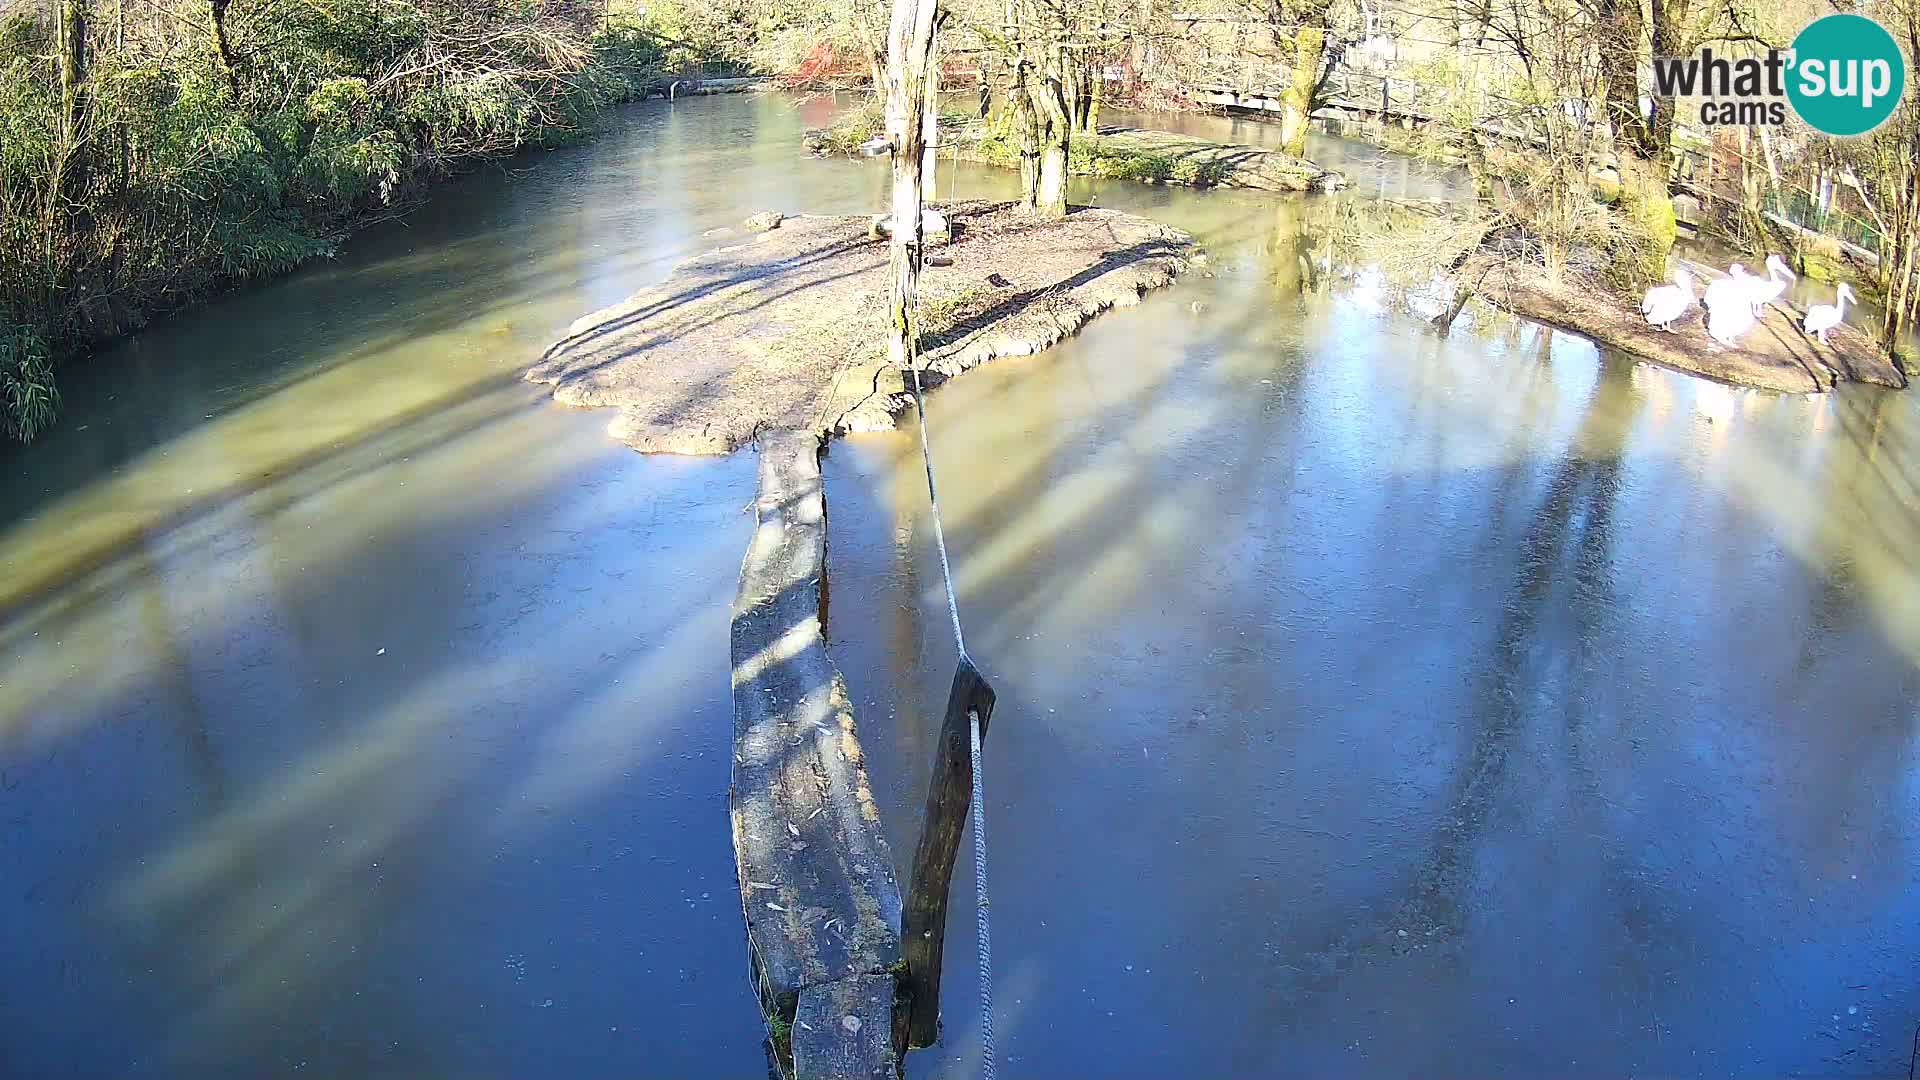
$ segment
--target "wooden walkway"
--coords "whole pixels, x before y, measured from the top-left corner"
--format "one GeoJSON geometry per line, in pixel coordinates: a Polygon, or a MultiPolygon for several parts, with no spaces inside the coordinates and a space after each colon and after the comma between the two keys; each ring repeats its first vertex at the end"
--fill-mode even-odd
{"type": "MultiPolygon", "coordinates": [[[[1312,114],[1313,118],[1347,120],[1371,118],[1410,126],[1434,122],[1440,115],[1416,93],[1417,84],[1412,80],[1339,68],[1334,70],[1312,114]]],[[[1243,88],[1221,83],[1195,85],[1187,89],[1197,101],[1212,105],[1276,113],[1284,111],[1283,90],[1267,88],[1243,88]]],[[[1545,146],[1544,137],[1510,121],[1496,121],[1484,130],[1510,141],[1545,146]]],[[[1517,114],[1540,108],[1501,98],[1517,114]]]]}

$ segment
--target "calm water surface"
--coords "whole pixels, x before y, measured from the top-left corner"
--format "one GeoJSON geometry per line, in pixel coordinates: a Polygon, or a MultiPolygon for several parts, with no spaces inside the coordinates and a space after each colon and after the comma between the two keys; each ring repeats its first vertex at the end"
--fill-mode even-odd
{"type": "MultiPolygon", "coordinates": [[[[1189,281],[1037,358],[991,365],[938,391],[930,425],[970,648],[1000,691],[987,758],[998,1035],[1004,1075],[1764,1075],[1905,1075],[1920,1010],[1920,777],[1914,739],[1920,688],[1920,415],[1911,396],[1866,389],[1802,400],[1736,390],[1604,355],[1582,340],[1483,312],[1442,340],[1401,311],[1377,276],[1322,259],[1330,205],[1113,185],[1082,194],[1192,228],[1214,251],[1219,276],[1189,281]]],[[[828,462],[836,655],[852,684],[897,861],[910,854],[953,656],[912,432],[837,443],[828,462]]],[[[971,918],[950,926],[946,1042],[910,1065],[914,1077],[967,1073],[977,1055],[971,918]]],[[[1421,194],[1441,179],[1416,171],[1386,194],[1421,194]]],[[[972,906],[966,845],[955,886],[972,906]]]]}
{"type": "Polygon", "coordinates": [[[598,144],[527,159],[451,184],[420,212],[354,239],[340,259],[166,322],[70,374],[64,423],[32,449],[0,448],[0,969],[0,1076],[764,1076],[729,847],[727,610],[747,536],[754,461],[640,458],[603,437],[604,418],[557,409],[517,374],[570,320],[662,277],[679,257],[729,240],[722,229],[761,209],[849,209],[865,204],[865,172],[822,164],[794,182],[800,115],[783,100],[705,99],[632,107],[598,144]]]}
{"type": "MultiPolygon", "coordinates": [[[[1880,391],[1795,401],[1733,390],[1600,355],[1580,341],[1486,314],[1437,340],[1327,244],[1331,203],[1109,184],[1075,196],[1147,212],[1201,234],[1217,267],[1041,357],[992,365],[940,390],[930,417],[971,644],[1001,693],[988,764],[1001,1066],[1005,1075],[1887,1074],[1904,1068],[1920,1006],[1910,967],[1920,945],[1914,726],[1920,655],[1916,406],[1880,391]]],[[[0,724],[0,1075],[764,1075],[727,838],[727,605],[746,538],[753,460],[642,459],[603,438],[604,417],[556,409],[516,374],[569,320],[650,282],[757,210],[852,212],[879,204],[877,165],[797,157],[798,136],[834,103],[729,97],[632,108],[607,139],[453,184],[420,213],[356,239],[339,260],[173,320],[74,374],[64,425],[32,450],[0,450],[0,724]]],[[[835,654],[848,676],[897,859],[908,857],[950,658],[911,432],[838,443],[828,461],[835,654]]],[[[925,1078],[973,1068],[972,963],[949,964],[946,1040],[910,1063],[925,1078]]],[[[1390,196],[1444,193],[1449,178],[1331,140],[1313,150],[1390,196]]],[[[1007,194],[1007,174],[942,167],[964,197],[1007,194]]],[[[952,957],[972,954],[966,918],[951,927],[952,957]]]]}

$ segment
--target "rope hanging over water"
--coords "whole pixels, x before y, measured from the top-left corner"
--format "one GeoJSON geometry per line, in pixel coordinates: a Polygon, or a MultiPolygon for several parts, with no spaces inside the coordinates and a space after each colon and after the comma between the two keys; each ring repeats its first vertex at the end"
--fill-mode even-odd
{"type": "MultiPolygon", "coordinates": [[[[987,858],[980,718],[976,710],[968,709],[971,773],[970,809],[972,818],[979,987],[981,1014],[982,1059],[981,1075],[986,1080],[994,1080],[996,1055],[994,1039],[991,988],[991,941],[987,879],[987,858]]],[[[934,531],[953,634],[962,664],[973,665],[966,649],[937,494],[928,435],[928,419],[919,372],[918,349],[910,347],[908,364],[919,423],[919,434],[934,531]]]]}

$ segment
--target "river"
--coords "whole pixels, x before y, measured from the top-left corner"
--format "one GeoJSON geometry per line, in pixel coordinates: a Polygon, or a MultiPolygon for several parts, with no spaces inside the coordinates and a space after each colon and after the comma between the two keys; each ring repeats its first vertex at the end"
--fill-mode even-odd
{"type": "MultiPolygon", "coordinates": [[[[1908,969],[1920,945],[1915,701],[1920,697],[1920,574],[1915,564],[1920,417],[1910,396],[1853,389],[1811,400],[1742,392],[1602,354],[1580,339],[1479,312],[1439,339],[1324,245],[1329,201],[1083,182],[1074,197],[1143,212],[1198,233],[1216,267],[1034,359],[996,362],[939,390],[929,419],[971,648],[1001,694],[987,751],[999,1046],[1005,1075],[1887,1074],[1905,1066],[1920,1002],[1908,969]]],[[[0,861],[0,954],[12,989],[0,1018],[0,1075],[763,1075],[727,834],[727,607],[747,533],[753,461],[642,458],[603,438],[604,417],[559,409],[514,376],[571,319],[653,281],[754,211],[862,211],[880,203],[878,163],[803,159],[797,142],[834,104],[762,95],[635,105],[601,141],[461,179],[408,218],[354,238],[336,260],[170,320],[70,375],[63,423],[36,447],[0,450],[0,861]]],[[[834,655],[846,672],[897,862],[907,860],[952,657],[911,430],[838,442],[826,460],[834,655]]],[[[945,1040],[909,1059],[916,1078],[969,1069],[976,1053],[970,918],[950,929],[945,1040]]],[[[1429,195],[1450,181],[1351,144],[1322,141],[1314,149],[1382,193],[1429,195]]],[[[1006,194],[1008,174],[943,164],[942,181],[967,198],[1006,194]]]]}

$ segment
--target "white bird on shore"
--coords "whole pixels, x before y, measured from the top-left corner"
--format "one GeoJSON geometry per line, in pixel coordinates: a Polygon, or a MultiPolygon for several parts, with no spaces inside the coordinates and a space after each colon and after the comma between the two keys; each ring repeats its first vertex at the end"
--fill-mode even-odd
{"type": "Polygon", "coordinates": [[[1749,294],[1754,316],[1758,319],[1765,318],[1765,307],[1779,299],[1787,288],[1789,278],[1797,278],[1778,254],[1768,256],[1765,264],[1768,276],[1764,279],[1756,278],[1750,279],[1749,294]]]}
{"type": "Polygon", "coordinates": [[[1742,264],[1734,263],[1729,268],[1727,275],[1716,279],[1708,284],[1703,294],[1703,304],[1710,309],[1740,301],[1743,297],[1750,277],[1742,264]]]}
{"type": "Polygon", "coordinates": [[[1827,343],[1827,334],[1843,322],[1846,302],[1856,299],[1849,285],[1843,282],[1837,288],[1835,304],[1812,305],[1808,308],[1803,324],[1805,332],[1815,337],[1823,344],[1827,343]]]}
{"type": "Polygon", "coordinates": [[[1642,314],[1650,325],[1662,331],[1671,332],[1670,324],[1681,316],[1695,302],[1691,273],[1684,264],[1676,270],[1673,283],[1650,288],[1645,294],[1641,307],[1642,314]]]}
{"type": "Polygon", "coordinates": [[[1724,345],[1733,346],[1739,336],[1750,330],[1755,323],[1752,306],[1747,295],[1751,280],[1742,264],[1736,263],[1729,268],[1728,275],[1709,284],[1703,295],[1703,303],[1707,311],[1707,327],[1709,335],[1724,345]]]}

